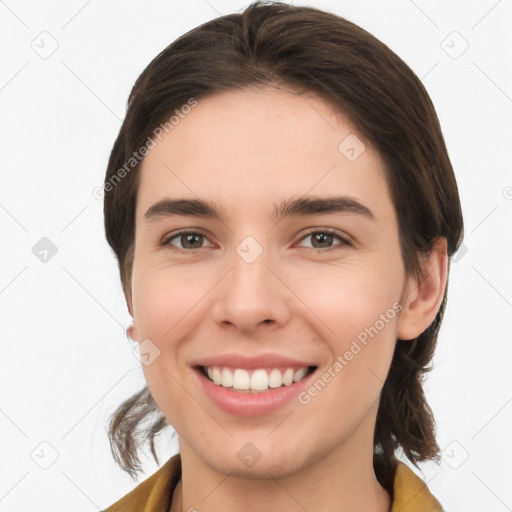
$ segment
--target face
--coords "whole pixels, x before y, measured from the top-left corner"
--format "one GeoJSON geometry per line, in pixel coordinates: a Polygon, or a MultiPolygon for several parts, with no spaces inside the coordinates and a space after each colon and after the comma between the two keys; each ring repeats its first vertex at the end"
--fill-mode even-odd
{"type": "Polygon", "coordinates": [[[143,367],[148,386],[160,410],[178,433],[181,451],[197,457],[220,472],[249,477],[288,476],[315,463],[352,452],[373,454],[373,435],[379,398],[400,329],[400,308],[408,284],[400,252],[397,217],[384,179],[385,171],[379,156],[357,135],[347,121],[320,98],[268,88],[261,91],[227,92],[199,100],[197,106],[155,144],[143,161],[137,200],[135,250],[132,283],[133,338],[141,343],[141,351],[147,353],[143,367]]]}

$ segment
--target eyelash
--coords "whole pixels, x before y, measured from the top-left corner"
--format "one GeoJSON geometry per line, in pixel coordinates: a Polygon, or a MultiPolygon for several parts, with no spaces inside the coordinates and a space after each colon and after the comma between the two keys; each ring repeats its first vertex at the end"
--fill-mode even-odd
{"type": "MultiPolygon", "coordinates": [[[[330,252],[340,248],[343,246],[353,246],[348,237],[333,229],[326,228],[319,230],[312,230],[305,234],[299,241],[301,241],[314,234],[323,234],[332,235],[340,240],[341,242],[333,247],[323,248],[307,247],[322,253],[330,252]]],[[[196,231],[191,231],[183,230],[173,233],[164,239],[161,243],[162,246],[166,246],[172,250],[182,254],[194,254],[202,248],[192,249],[181,249],[169,243],[176,238],[185,235],[198,235],[207,238],[206,234],[196,231]]]]}

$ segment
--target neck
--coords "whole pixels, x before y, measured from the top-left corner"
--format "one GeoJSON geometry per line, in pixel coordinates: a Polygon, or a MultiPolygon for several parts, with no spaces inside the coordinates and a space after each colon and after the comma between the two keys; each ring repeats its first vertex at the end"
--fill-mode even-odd
{"type": "Polygon", "coordinates": [[[196,511],[207,512],[255,511],[264,510],[268,512],[344,512],[356,510],[360,512],[389,512],[391,505],[390,496],[378,482],[373,469],[373,449],[367,450],[362,458],[361,450],[340,448],[320,458],[315,462],[295,473],[277,478],[272,477],[255,479],[221,472],[212,467],[199,457],[187,443],[180,439],[180,449],[182,464],[182,479],[175,491],[170,512],[196,511]]]}

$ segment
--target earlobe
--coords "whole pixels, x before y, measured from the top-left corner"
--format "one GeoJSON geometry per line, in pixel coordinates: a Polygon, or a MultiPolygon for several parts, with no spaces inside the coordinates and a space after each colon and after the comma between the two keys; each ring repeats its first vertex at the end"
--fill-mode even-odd
{"type": "Polygon", "coordinates": [[[402,303],[403,309],[399,322],[397,335],[400,340],[410,340],[414,339],[424,332],[435,319],[442,304],[447,282],[448,265],[447,244],[446,238],[440,237],[435,241],[431,252],[427,255],[420,256],[421,268],[421,276],[419,280],[409,278],[402,303]]]}
{"type": "Polygon", "coordinates": [[[133,322],[132,322],[128,328],[126,329],[126,333],[127,337],[133,341],[138,341],[137,338],[137,334],[135,326],[133,322]]]}

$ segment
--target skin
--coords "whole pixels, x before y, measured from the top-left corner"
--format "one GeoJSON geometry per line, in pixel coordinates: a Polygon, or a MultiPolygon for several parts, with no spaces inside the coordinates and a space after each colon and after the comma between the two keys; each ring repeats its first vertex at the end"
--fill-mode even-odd
{"type": "Polygon", "coordinates": [[[143,162],[137,200],[134,268],[132,273],[131,338],[140,342],[149,338],[161,354],[143,370],[153,398],[178,435],[182,462],[182,483],[174,493],[172,511],[196,509],[202,512],[246,510],[289,511],[389,511],[391,498],[378,482],[373,471],[373,436],[380,393],[387,374],[397,338],[414,339],[431,324],[442,302],[447,272],[446,241],[439,238],[429,258],[422,258],[423,281],[407,277],[400,252],[397,217],[385,182],[383,162],[369,144],[356,161],[350,161],[337,149],[341,141],[355,132],[346,119],[318,97],[268,87],[259,91],[225,92],[204,99],[148,153],[143,162]],[[249,419],[224,412],[209,400],[194,378],[191,363],[202,356],[235,352],[251,354],[276,353],[315,363],[320,374],[332,366],[337,356],[345,353],[357,335],[373,324],[397,302],[404,308],[305,406],[296,399],[277,412],[249,419]],[[276,223],[272,216],[273,203],[305,196],[327,196],[336,193],[352,197],[373,211],[375,220],[347,212],[288,217],[276,223]],[[159,199],[198,198],[213,201],[226,213],[226,220],[176,215],[145,221],[144,214],[159,199]],[[250,265],[235,250],[246,236],[252,236],[264,250],[250,265]],[[263,454],[253,467],[244,467],[236,453],[249,441],[263,454]],[[205,236],[193,241],[198,248],[193,251],[180,236],[163,245],[176,230],[185,228],[205,236]],[[344,245],[336,236],[320,243],[310,233],[332,228],[350,239],[351,245],[344,245]]]}

